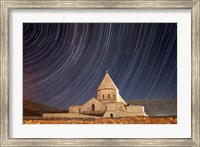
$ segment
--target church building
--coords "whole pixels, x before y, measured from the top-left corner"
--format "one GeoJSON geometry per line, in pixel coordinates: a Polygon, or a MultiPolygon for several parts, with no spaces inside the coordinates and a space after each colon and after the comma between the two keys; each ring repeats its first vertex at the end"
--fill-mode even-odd
{"type": "Polygon", "coordinates": [[[96,98],[93,98],[89,100],[89,101],[82,105],[72,106],[69,107],[69,113],[77,113],[83,115],[88,115],[106,117],[121,117],[140,116],[146,116],[144,109],[144,106],[132,105],[128,105],[125,101],[120,94],[118,89],[117,87],[111,78],[107,71],[102,81],[97,90],[96,94],[96,98]]]}

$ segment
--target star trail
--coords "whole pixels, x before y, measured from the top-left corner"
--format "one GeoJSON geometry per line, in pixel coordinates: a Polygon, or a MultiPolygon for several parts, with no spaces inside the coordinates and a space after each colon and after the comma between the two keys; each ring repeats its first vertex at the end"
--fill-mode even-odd
{"type": "Polygon", "coordinates": [[[101,82],[107,70],[109,74],[117,86],[121,95],[125,100],[136,99],[177,99],[177,23],[23,23],[23,98],[32,101],[63,109],[65,109],[69,106],[82,104],[87,101],[96,96],[96,90],[101,82]]]}

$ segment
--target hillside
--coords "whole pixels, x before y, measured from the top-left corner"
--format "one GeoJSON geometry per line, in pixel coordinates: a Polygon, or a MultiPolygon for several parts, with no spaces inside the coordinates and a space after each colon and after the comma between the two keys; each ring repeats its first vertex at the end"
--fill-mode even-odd
{"type": "Polygon", "coordinates": [[[164,99],[164,100],[155,99],[153,100],[127,100],[127,103],[133,105],[141,105],[145,106],[145,113],[150,116],[176,116],[177,114],[177,104],[176,100],[168,100],[164,99]]]}
{"type": "Polygon", "coordinates": [[[23,116],[43,116],[41,115],[45,112],[67,112],[67,110],[61,110],[56,108],[50,107],[46,105],[41,104],[29,101],[24,99],[23,102],[23,116]]]}

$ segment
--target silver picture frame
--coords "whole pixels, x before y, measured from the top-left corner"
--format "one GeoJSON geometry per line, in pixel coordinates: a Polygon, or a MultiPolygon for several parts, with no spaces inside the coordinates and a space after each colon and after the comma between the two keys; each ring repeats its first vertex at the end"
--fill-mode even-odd
{"type": "Polygon", "coordinates": [[[146,0],[117,0],[107,1],[103,0],[99,1],[91,0],[81,0],[77,1],[59,0],[32,0],[28,1],[20,0],[1,0],[1,38],[0,61],[0,87],[1,109],[0,108],[1,116],[1,146],[196,146],[200,146],[200,130],[199,126],[200,122],[200,112],[199,107],[200,103],[199,99],[200,99],[200,44],[199,45],[200,37],[200,0],[156,0],[152,1],[146,0]],[[130,9],[187,9],[191,9],[192,15],[191,29],[192,31],[191,38],[192,36],[192,52],[191,71],[192,75],[191,79],[192,83],[191,87],[192,93],[191,97],[193,102],[191,103],[192,109],[192,117],[191,122],[192,126],[191,131],[192,137],[188,139],[182,139],[178,138],[174,139],[158,139],[152,138],[124,139],[122,138],[118,139],[114,138],[110,139],[106,138],[102,139],[101,138],[91,139],[69,139],[43,138],[39,139],[19,138],[21,139],[13,138],[9,138],[9,71],[9,27],[9,13],[11,9],[31,9],[37,8],[42,9],[56,9],[69,8],[100,9],[98,8],[105,9],[110,8],[117,9],[115,8],[130,9]]]}

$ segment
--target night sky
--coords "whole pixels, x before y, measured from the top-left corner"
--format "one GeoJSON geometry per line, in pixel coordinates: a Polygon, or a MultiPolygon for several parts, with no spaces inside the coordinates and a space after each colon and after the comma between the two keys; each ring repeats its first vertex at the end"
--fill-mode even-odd
{"type": "Polygon", "coordinates": [[[121,95],[125,100],[136,99],[177,99],[177,23],[23,23],[23,97],[25,99],[55,107],[65,109],[69,106],[82,104],[87,101],[96,96],[96,90],[101,82],[107,70],[118,88],[121,95]]]}

